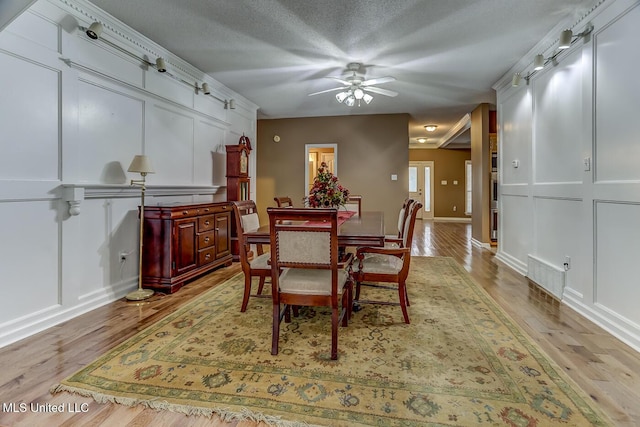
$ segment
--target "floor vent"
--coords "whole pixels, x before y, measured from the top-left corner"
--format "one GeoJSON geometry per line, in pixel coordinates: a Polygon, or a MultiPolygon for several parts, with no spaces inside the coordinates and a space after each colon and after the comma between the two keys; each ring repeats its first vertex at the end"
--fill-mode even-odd
{"type": "Polygon", "coordinates": [[[562,300],[566,277],[566,273],[565,271],[529,254],[528,259],[527,278],[541,287],[559,300],[562,300]]]}

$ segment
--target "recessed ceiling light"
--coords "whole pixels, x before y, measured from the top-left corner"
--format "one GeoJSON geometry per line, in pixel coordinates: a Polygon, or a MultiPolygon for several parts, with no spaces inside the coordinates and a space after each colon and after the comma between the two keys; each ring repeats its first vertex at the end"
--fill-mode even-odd
{"type": "Polygon", "coordinates": [[[437,125],[426,125],[424,126],[426,130],[426,131],[431,132],[435,131],[437,129],[437,125]]]}
{"type": "Polygon", "coordinates": [[[416,140],[420,143],[424,143],[428,140],[425,138],[419,138],[416,140]]]}

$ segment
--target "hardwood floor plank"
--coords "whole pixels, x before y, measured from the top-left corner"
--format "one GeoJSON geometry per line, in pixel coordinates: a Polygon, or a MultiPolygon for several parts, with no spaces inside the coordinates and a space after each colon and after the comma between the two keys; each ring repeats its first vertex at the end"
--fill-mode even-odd
{"type": "MultiPolygon", "coordinates": [[[[190,416],[182,414],[114,404],[98,404],[91,399],[65,393],[50,395],[49,388],[144,328],[163,318],[192,299],[240,272],[239,263],[227,268],[221,268],[185,286],[177,293],[170,295],[157,294],[148,300],[140,302],[117,301],[4,348],[0,349],[0,402],[87,405],[87,413],[0,413],[0,426],[87,426],[106,427],[116,426],[265,427],[265,424],[247,421],[225,422],[218,417],[190,416]]],[[[518,325],[579,385],[618,426],[640,426],[640,354],[599,327],[530,284],[528,280],[496,259],[493,251],[474,246],[471,241],[471,224],[465,223],[417,221],[411,254],[426,256],[448,256],[460,263],[518,325]]]]}

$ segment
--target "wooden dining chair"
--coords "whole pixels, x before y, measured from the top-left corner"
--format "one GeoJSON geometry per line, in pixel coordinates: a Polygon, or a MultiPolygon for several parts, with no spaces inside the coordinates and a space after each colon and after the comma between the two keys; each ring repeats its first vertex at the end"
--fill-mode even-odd
{"type": "Polygon", "coordinates": [[[241,265],[245,280],[243,298],[241,306],[241,312],[245,312],[250,298],[250,296],[269,298],[271,295],[263,295],[262,293],[266,278],[271,276],[271,267],[268,262],[270,256],[269,252],[263,253],[262,245],[256,245],[254,249],[245,241],[244,232],[257,230],[260,226],[255,202],[251,200],[237,201],[232,202],[239,245],[239,256],[241,265]],[[255,276],[259,278],[257,293],[253,295],[251,294],[252,286],[252,281],[255,276]]]}
{"type": "Polygon", "coordinates": [[[291,322],[291,307],[308,306],[327,306],[331,308],[331,360],[338,358],[338,329],[340,322],[345,328],[351,315],[353,296],[351,272],[352,256],[340,263],[338,261],[337,209],[268,208],[270,229],[273,313],[272,355],[278,355],[280,325],[284,317],[285,322],[291,322]]]}
{"type": "Polygon", "coordinates": [[[409,213],[409,208],[414,201],[414,200],[410,198],[406,198],[403,203],[402,207],[399,211],[397,228],[399,229],[395,235],[385,235],[385,247],[401,247],[403,244],[403,235],[404,229],[406,222],[407,217],[409,213]]]}
{"type": "Polygon", "coordinates": [[[293,207],[293,203],[291,198],[286,196],[281,196],[283,197],[274,197],[274,201],[276,202],[278,208],[279,207],[293,207]]]}
{"type": "Polygon", "coordinates": [[[357,269],[354,273],[356,285],[355,298],[356,304],[400,305],[405,323],[410,324],[407,308],[410,304],[406,288],[406,281],[409,271],[411,256],[411,245],[417,213],[422,207],[421,202],[415,201],[409,207],[409,211],[405,222],[402,239],[402,246],[397,248],[385,247],[359,247],[356,253],[357,269]],[[387,300],[360,300],[360,291],[362,286],[369,286],[379,288],[395,290],[398,295],[398,302],[387,300]]]}

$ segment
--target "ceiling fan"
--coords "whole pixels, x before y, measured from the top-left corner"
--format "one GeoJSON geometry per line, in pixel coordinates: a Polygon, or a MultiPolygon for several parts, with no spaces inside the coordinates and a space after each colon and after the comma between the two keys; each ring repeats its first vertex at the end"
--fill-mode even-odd
{"type": "Polygon", "coordinates": [[[336,99],[339,103],[343,103],[348,106],[360,105],[363,100],[367,105],[373,100],[373,96],[369,92],[386,96],[393,97],[398,96],[397,92],[373,86],[379,84],[391,82],[397,80],[393,77],[387,76],[365,80],[363,76],[357,73],[363,65],[360,63],[349,63],[347,66],[347,72],[351,74],[343,78],[344,77],[336,77],[332,76],[326,77],[342,84],[344,86],[307,94],[311,96],[336,91],[342,91],[336,94],[336,99]]]}

